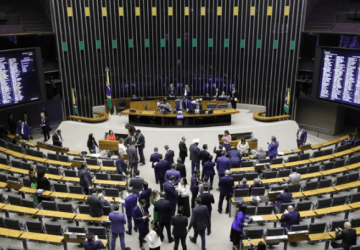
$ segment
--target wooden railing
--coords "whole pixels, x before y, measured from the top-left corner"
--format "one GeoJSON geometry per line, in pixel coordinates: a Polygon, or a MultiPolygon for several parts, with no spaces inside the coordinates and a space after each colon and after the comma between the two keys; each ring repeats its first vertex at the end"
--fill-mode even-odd
{"type": "Polygon", "coordinates": [[[97,111],[92,112],[97,115],[98,115],[102,116],[100,117],[95,118],[87,117],[72,115],[68,116],[68,119],[71,120],[86,122],[90,123],[94,123],[103,122],[107,120],[109,116],[109,114],[108,113],[97,111]]]}
{"type": "Polygon", "coordinates": [[[292,117],[289,115],[283,115],[268,117],[262,116],[267,113],[265,112],[267,111],[258,111],[253,113],[253,118],[259,121],[267,122],[283,120],[289,119],[292,117]]]}

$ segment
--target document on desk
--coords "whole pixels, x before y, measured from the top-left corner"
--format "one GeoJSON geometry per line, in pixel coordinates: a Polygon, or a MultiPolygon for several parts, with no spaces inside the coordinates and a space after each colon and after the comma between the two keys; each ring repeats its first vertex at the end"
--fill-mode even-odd
{"type": "Polygon", "coordinates": [[[261,201],[261,198],[258,196],[251,196],[251,198],[253,201],[257,201],[257,202],[261,201]]]}
{"type": "Polygon", "coordinates": [[[251,218],[252,218],[254,222],[263,221],[263,220],[262,216],[251,216],[251,218]]]}

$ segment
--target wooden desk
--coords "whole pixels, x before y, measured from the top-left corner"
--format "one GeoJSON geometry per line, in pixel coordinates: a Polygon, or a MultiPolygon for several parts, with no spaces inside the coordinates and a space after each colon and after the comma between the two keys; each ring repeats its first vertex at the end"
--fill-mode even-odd
{"type": "Polygon", "coordinates": [[[318,215],[325,215],[331,213],[337,213],[351,210],[352,208],[348,205],[341,205],[337,206],[330,207],[319,209],[314,210],[314,214],[315,213],[318,215]]]}
{"type": "Polygon", "coordinates": [[[0,147],[0,152],[5,153],[7,152],[7,149],[3,147],[0,147]]]}
{"type": "Polygon", "coordinates": [[[230,171],[234,173],[239,172],[254,172],[255,170],[255,168],[253,167],[241,167],[239,168],[231,168],[230,171]]]}
{"type": "Polygon", "coordinates": [[[104,216],[106,215],[99,217],[93,217],[88,214],[77,214],[75,218],[73,218],[77,221],[86,221],[103,222],[108,221],[108,216],[104,216]]]}
{"type": "Polygon", "coordinates": [[[87,165],[87,169],[91,170],[98,171],[101,169],[101,166],[93,165],[87,165]]]}
{"type": "Polygon", "coordinates": [[[322,172],[314,172],[316,173],[303,174],[301,175],[301,179],[304,180],[314,178],[323,176],[322,172]]]}
{"type": "Polygon", "coordinates": [[[268,221],[272,222],[280,220],[279,219],[279,217],[275,214],[271,214],[267,215],[261,215],[251,216],[252,219],[253,217],[253,221],[256,222],[270,222],[268,221]]]}
{"type": "Polygon", "coordinates": [[[327,156],[323,156],[314,158],[310,158],[309,161],[312,163],[322,162],[327,160],[335,158],[333,155],[325,155],[327,156]]]}
{"type": "Polygon", "coordinates": [[[69,197],[69,193],[61,192],[52,192],[50,195],[51,199],[52,198],[68,199],[69,197]]]}
{"type": "Polygon", "coordinates": [[[23,234],[23,232],[19,230],[16,230],[4,228],[0,228],[0,236],[5,237],[17,239],[18,238],[23,234]]]}
{"type": "Polygon", "coordinates": [[[37,216],[50,217],[58,218],[63,219],[73,220],[77,214],[75,213],[60,212],[56,211],[44,210],[39,210],[37,214],[36,214],[37,216]]]}
{"type": "Polygon", "coordinates": [[[6,171],[10,169],[11,167],[7,165],[1,164],[0,165],[0,169],[6,171]]]}
{"type": "Polygon", "coordinates": [[[322,143],[318,144],[311,145],[311,149],[317,149],[322,147],[322,143]]]}
{"type": "MultiPolygon", "coordinates": [[[[308,211],[300,211],[299,214],[300,214],[300,218],[311,218],[317,216],[317,215],[314,211],[310,210],[308,211]]],[[[280,221],[281,219],[281,218],[283,214],[284,213],[280,213],[275,215],[277,216],[280,221]]]]}
{"type": "Polygon", "coordinates": [[[105,168],[103,165],[101,168],[100,166],[100,171],[111,172],[117,172],[116,167],[109,167],[105,166],[105,168]]]}
{"type": "Polygon", "coordinates": [[[8,211],[13,212],[26,214],[33,215],[37,214],[38,210],[39,209],[34,208],[30,208],[26,207],[13,205],[8,204],[1,208],[2,211],[8,211]]]}
{"type": "Polygon", "coordinates": [[[251,245],[255,246],[257,247],[259,243],[259,242],[263,242],[266,245],[265,239],[261,238],[262,239],[251,239],[250,241],[250,245],[248,245],[248,240],[246,239],[242,240],[242,245],[243,245],[242,249],[251,249],[251,245]]]}
{"type": "Polygon", "coordinates": [[[15,173],[28,175],[29,174],[29,170],[17,168],[12,167],[8,170],[15,173]]]}
{"type": "Polygon", "coordinates": [[[0,182],[0,188],[6,188],[7,184],[6,182],[0,182]]]}
{"type": "Polygon", "coordinates": [[[284,167],[289,167],[303,165],[310,164],[310,160],[303,160],[299,161],[289,162],[283,164],[284,167]]]}
{"type": "MultiPolygon", "coordinates": [[[[307,191],[302,192],[303,195],[306,196],[311,196],[324,194],[331,193],[335,191],[337,191],[332,187],[326,187],[328,188],[323,188],[307,191]]],[[[294,195],[293,196],[294,198],[294,195]]]]}
{"type": "Polygon", "coordinates": [[[292,151],[290,150],[281,151],[285,154],[284,155],[294,154],[302,152],[303,151],[297,148],[293,150],[292,151]]]}
{"type": "Polygon", "coordinates": [[[289,178],[285,177],[281,177],[277,178],[267,179],[263,179],[262,178],[261,183],[265,184],[278,183],[284,182],[284,178],[286,180],[289,178]]]}
{"type": "Polygon", "coordinates": [[[351,170],[360,168],[360,162],[358,163],[357,163],[345,166],[345,167],[347,170],[351,170]]]}
{"type": "Polygon", "coordinates": [[[94,184],[106,185],[117,186],[125,186],[128,184],[124,181],[120,181],[108,180],[94,180],[93,183],[94,184]]]}
{"type": "Polygon", "coordinates": [[[61,181],[66,182],[74,182],[79,183],[80,182],[80,178],[78,177],[63,177],[61,180],[61,181]]]}
{"type": "Polygon", "coordinates": [[[68,196],[69,199],[78,200],[85,200],[87,197],[87,195],[81,194],[79,194],[69,193],[68,196]]]}
{"type": "Polygon", "coordinates": [[[330,240],[334,238],[330,235],[330,234],[326,232],[327,233],[325,233],[309,234],[308,236],[310,241],[319,241],[330,240]]]}
{"type": "Polygon", "coordinates": [[[324,176],[328,175],[335,174],[343,172],[344,172],[348,169],[345,167],[339,167],[341,168],[336,168],[329,170],[322,171],[321,174],[324,176]]]}
{"type": "Polygon", "coordinates": [[[300,192],[294,192],[293,194],[292,192],[292,197],[295,198],[301,198],[307,195],[304,195],[304,193],[300,192]]]}
{"type": "Polygon", "coordinates": [[[68,150],[70,151],[66,152],[66,154],[76,156],[82,156],[82,154],[80,152],[68,150]]]}
{"type": "Polygon", "coordinates": [[[37,190],[38,189],[36,189],[29,187],[21,187],[23,188],[19,189],[19,192],[21,192],[29,194],[35,194],[37,190]]]}
{"type": "Polygon", "coordinates": [[[6,204],[4,203],[0,203],[0,209],[4,207],[6,204]]]}
{"type": "Polygon", "coordinates": [[[57,166],[61,166],[65,167],[70,168],[72,167],[72,163],[70,162],[65,162],[53,160],[46,160],[45,163],[48,164],[57,166]]]}
{"type": "Polygon", "coordinates": [[[38,233],[26,232],[25,232],[18,238],[20,239],[34,241],[50,243],[57,244],[61,244],[63,240],[63,236],[54,235],[38,233]]]}
{"type": "Polygon", "coordinates": [[[275,169],[282,168],[284,167],[284,164],[272,164],[268,167],[271,169],[275,169]]]}
{"type": "Polygon", "coordinates": [[[45,177],[47,177],[49,179],[53,180],[58,181],[62,180],[63,176],[60,175],[48,174],[46,172],[45,177]]]}
{"type": "Polygon", "coordinates": [[[360,207],[360,202],[356,202],[354,203],[350,203],[349,206],[353,209],[359,209],[360,207]]]}
{"type": "Polygon", "coordinates": [[[25,155],[21,158],[28,160],[36,162],[44,163],[48,160],[47,159],[39,157],[36,157],[28,155],[25,155]]]}
{"type": "Polygon", "coordinates": [[[343,156],[348,155],[354,152],[353,149],[349,149],[344,151],[343,151],[332,154],[335,158],[337,158],[343,156]]]}
{"type": "Polygon", "coordinates": [[[334,186],[334,188],[337,192],[338,191],[344,190],[351,189],[355,188],[360,187],[360,181],[357,181],[353,182],[340,185],[334,186]]]}

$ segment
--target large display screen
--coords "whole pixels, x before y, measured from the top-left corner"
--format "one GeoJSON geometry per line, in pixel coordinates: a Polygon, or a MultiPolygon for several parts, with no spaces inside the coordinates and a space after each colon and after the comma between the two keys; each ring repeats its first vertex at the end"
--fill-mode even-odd
{"type": "Polygon", "coordinates": [[[40,83],[36,53],[36,49],[26,50],[4,51],[0,51],[0,108],[27,102],[39,100],[41,99],[41,94],[40,83]]]}

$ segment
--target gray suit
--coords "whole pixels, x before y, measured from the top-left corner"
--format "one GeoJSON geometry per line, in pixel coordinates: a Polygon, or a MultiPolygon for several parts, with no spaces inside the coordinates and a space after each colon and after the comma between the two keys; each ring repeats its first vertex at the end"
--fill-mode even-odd
{"type": "MultiPolygon", "coordinates": [[[[129,158],[128,163],[129,161],[129,165],[132,170],[137,170],[139,158],[138,157],[137,150],[135,146],[134,145],[130,145],[127,149],[126,151],[129,158]]],[[[132,177],[132,172],[131,175],[132,177]]]]}
{"type": "Polygon", "coordinates": [[[293,185],[299,184],[301,180],[301,176],[300,174],[295,172],[296,173],[293,173],[289,175],[287,183],[293,185]]]}
{"type": "Polygon", "coordinates": [[[89,205],[89,214],[93,217],[99,217],[103,216],[103,205],[102,201],[100,197],[96,195],[89,195],[87,198],[87,202],[89,205]]]}
{"type": "Polygon", "coordinates": [[[129,187],[133,187],[133,193],[139,195],[140,191],[144,190],[143,189],[143,187],[144,179],[140,177],[134,177],[130,179],[129,187]]]}

